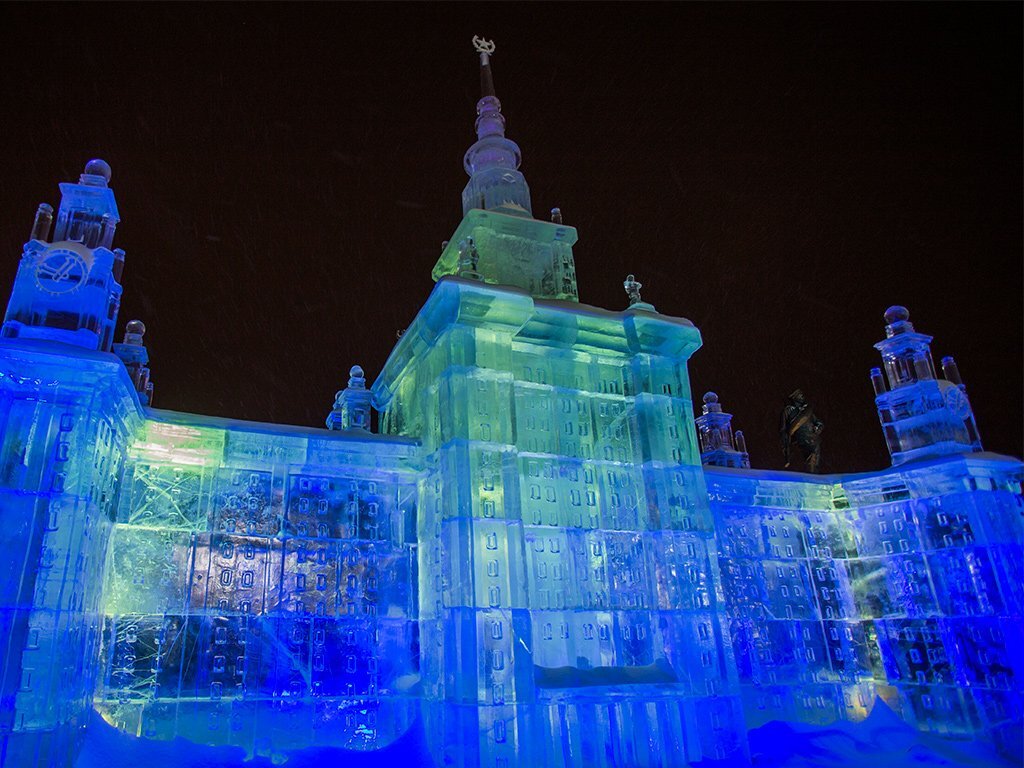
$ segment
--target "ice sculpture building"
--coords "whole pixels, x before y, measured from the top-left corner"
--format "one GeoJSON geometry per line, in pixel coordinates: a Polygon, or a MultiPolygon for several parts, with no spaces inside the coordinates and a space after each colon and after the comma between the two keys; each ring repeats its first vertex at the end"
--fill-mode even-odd
{"type": "Polygon", "coordinates": [[[879,699],[920,729],[993,742],[1008,755],[1020,747],[1024,659],[1021,462],[985,452],[953,359],[934,371],[928,337],[914,330],[903,307],[888,311],[882,366],[870,375],[893,468],[861,475],[823,476],[750,470],[744,442],[711,392],[695,422],[686,362],[702,342],[695,326],[641,301],[638,282],[627,280],[628,310],[606,310],[579,303],[572,249],[578,233],[557,214],[538,221],[494,90],[487,43],[478,40],[483,88],[474,142],[465,156],[464,216],[433,269],[436,285],[371,387],[355,366],[322,430],[243,422],[153,409],[143,325],[129,322],[123,344],[113,344],[125,254],[112,246],[118,216],[106,163],[90,161],[78,183],[62,184],[59,212],[41,205],[17,273],[0,338],[0,698],[0,765],[69,766],[90,711],[138,738],[235,745],[280,759],[312,745],[366,751],[390,749],[414,728],[425,734],[421,762],[457,766],[681,766],[707,759],[745,760],[747,730],[774,719],[817,723],[863,718],[879,699]],[[371,409],[379,412],[380,434],[369,431],[371,409]]]}

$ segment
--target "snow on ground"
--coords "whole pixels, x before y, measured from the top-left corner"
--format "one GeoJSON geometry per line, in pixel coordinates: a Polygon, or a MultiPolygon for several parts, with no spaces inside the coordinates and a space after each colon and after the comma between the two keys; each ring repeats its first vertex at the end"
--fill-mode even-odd
{"type": "MultiPolygon", "coordinates": [[[[904,722],[886,706],[876,704],[868,718],[860,723],[840,722],[827,726],[814,726],[797,723],[773,722],[749,732],[752,768],[1001,768],[1024,765],[1024,759],[1015,761],[1000,757],[990,745],[967,741],[958,741],[918,732],[904,722]]],[[[265,758],[246,759],[241,748],[200,746],[180,739],[172,741],[154,741],[134,738],[116,730],[94,715],[84,746],[74,768],[270,768],[275,764],[265,758]]],[[[285,768],[323,768],[330,765],[351,768],[398,766],[410,768],[420,765],[424,753],[422,729],[414,727],[405,737],[386,749],[371,753],[312,748],[292,755],[284,764],[285,768]]],[[[722,763],[715,763],[713,768],[732,768],[722,763]]]]}
{"type": "Polygon", "coordinates": [[[990,744],[951,739],[919,732],[904,721],[882,702],[876,701],[869,717],[860,723],[842,721],[826,726],[814,726],[797,723],[772,722],[751,731],[748,735],[753,766],[761,768],[929,768],[935,767],[978,768],[1000,767],[1024,764],[1024,759],[1013,762],[1001,757],[990,744]]]}

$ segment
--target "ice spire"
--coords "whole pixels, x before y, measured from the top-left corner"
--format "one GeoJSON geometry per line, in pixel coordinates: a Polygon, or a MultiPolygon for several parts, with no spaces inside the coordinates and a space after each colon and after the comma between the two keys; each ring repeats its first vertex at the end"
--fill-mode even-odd
{"type": "Polygon", "coordinates": [[[463,192],[463,218],[455,232],[444,244],[431,275],[436,282],[448,276],[478,280],[486,284],[512,287],[525,291],[535,298],[578,301],[572,245],[577,241],[576,229],[563,224],[560,209],[553,209],[550,222],[533,218],[529,187],[519,168],[521,157],[520,148],[505,136],[505,121],[495,92],[491,61],[496,46],[492,42],[474,36],[473,43],[479,57],[482,95],[477,104],[476,141],[465,153],[464,166],[470,178],[463,192]]]}
{"type": "Polygon", "coordinates": [[[528,185],[522,173],[518,171],[522,153],[516,143],[505,137],[505,119],[501,112],[501,105],[495,93],[490,58],[496,47],[493,41],[474,36],[473,44],[480,58],[481,97],[477,104],[476,134],[478,139],[467,151],[464,158],[464,168],[471,178],[463,192],[463,214],[473,209],[493,210],[526,217],[533,217],[528,185]]]}

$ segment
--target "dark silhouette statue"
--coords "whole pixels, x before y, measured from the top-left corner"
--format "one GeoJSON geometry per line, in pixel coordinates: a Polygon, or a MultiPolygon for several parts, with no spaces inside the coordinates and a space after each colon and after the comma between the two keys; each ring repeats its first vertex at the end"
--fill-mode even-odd
{"type": "Polygon", "coordinates": [[[821,433],[824,427],[823,422],[815,416],[802,391],[798,389],[788,396],[787,403],[782,412],[780,432],[783,454],[786,461],[785,467],[789,467],[791,462],[791,449],[795,445],[803,457],[806,471],[815,474],[819,468],[821,456],[821,433]]]}

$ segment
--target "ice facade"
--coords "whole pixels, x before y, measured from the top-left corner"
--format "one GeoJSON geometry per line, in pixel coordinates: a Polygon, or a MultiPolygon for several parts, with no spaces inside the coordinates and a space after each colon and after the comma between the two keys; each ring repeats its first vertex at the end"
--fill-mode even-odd
{"type": "Polygon", "coordinates": [[[744,440],[712,392],[695,419],[687,365],[702,340],[692,322],[657,312],[628,276],[626,310],[604,310],[578,302],[572,247],[578,235],[555,208],[550,221],[534,220],[517,147],[505,137],[486,41],[478,41],[484,95],[478,107],[478,140],[466,155],[465,216],[433,269],[437,283],[372,385],[356,365],[320,430],[155,410],[143,324],[129,322],[122,343],[113,345],[125,252],[111,247],[118,216],[106,163],[92,160],[77,184],[65,184],[52,241],[53,209],[40,205],[17,275],[0,337],[0,552],[0,766],[70,766],[91,710],[133,737],[233,746],[278,760],[311,746],[375,753],[417,728],[425,734],[420,763],[456,766],[684,766],[711,759],[741,764],[747,759],[747,731],[771,720],[814,723],[864,719],[879,699],[919,729],[992,743],[1011,759],[1021,743],[1024,684],[1024,511],[1021,461],[984,453],[964,386],[952,357],[933,367],[929,337],[915,331],[904,307],[889,309],[881,367],[870,374],[893,468],[867,474],[821,476],[751,470],[744,440]]]}
{"type": "Polygon", "coordinates": [[[878,696],[920,730],[994,740],[1007,756],[1020,755],[1024,658],[1022,535],[1021,467],[1018,461],[988,454],[959,454],[870,474],[824,477],[708,468],[705,475],[713,511],[730,628],[748,729],[772,720],[830,723],[838,719],[863,719],[878,696]]]}

